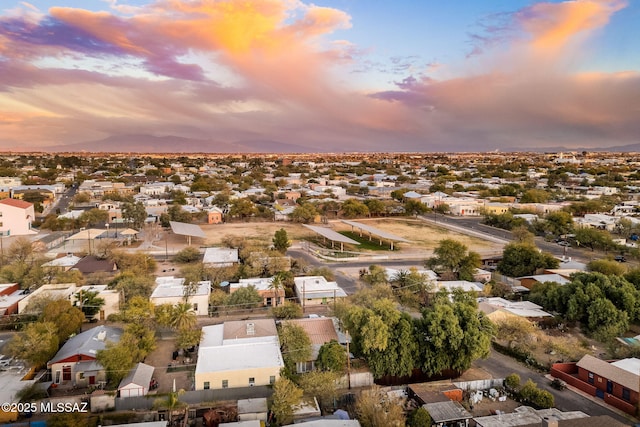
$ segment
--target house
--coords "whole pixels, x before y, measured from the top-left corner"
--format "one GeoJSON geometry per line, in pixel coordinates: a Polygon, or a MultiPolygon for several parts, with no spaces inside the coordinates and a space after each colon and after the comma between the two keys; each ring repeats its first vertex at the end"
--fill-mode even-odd
{"type": "Polygon", "coordinates": [[[294,278],[295,290],[297,296],[303,307],[311,305],[325,305],[331,302],[335,302],[336,298],[343,298],[348,297],[346,293],[335,281],[329,282],[322,276],[303,276],[294,278]]]}
{"type": "Polygon", "coordinates": [[[20,289],[20,285],[16,283],[10,284],[0,284],[0,316],[10,315],[18,313],[18,305],[19,301],[23,299],[27,295],[20,289]]]}
{"type": "Polygon", "coordinates": [[[112,314],[117,314],[120,310],[121,294],[118,290],[112,289],[108,289],[108,285],[87,285],[78,288],[76,293],[72,297],[72,302],[74,305],[81,306],[82,295],[88,292],[96,292],[98,298],[102,298],[105,304],[101,306],[96,317],[101,321],[107,319],[112,314]]]}
{"type": "Polygon", "coordinates": [[[317,359],[320,348],[325,344],[333,340],[340,343],[333,318],[325,317],[319,317],[317,318],[310,318],[294,319],[285,321],[286,324],[291,324],[296,325],[302,328],[310,339],[312,348],[312,358],[308,361],[296,363],[296,369],[297,373],[309,372],[315,369],[315,360],[317,359]]]}
{"type": "Polygon", "coordinates": [[[146,396],[149,391],[150,386],[154,371],[154,367],[141,362],[140,361],[120,383],[118,387],[118,393],[120,398],[129,397],[133,397],[146,396]]]}
{"type": "Polygon", "coordinates": [[[528,276],[523,276],[516,279],[520,281],[520,285],[530,290],[534,287],[533,286],[539,283],[552,282],[556,283],[559,285],[564,285],[570,283],[568,279],[559,274],[555,274],[544,274],[528,276]]]}
{"type": "MultiPolygon", "coordinates": [[[[176,278],[172,276],[156,277],[156,287],[150,297],[150,301],[155,305],[169,304],[174,305],[184,302],[187,289],[184,285],[186,278],[176,278]]],[[[194,312],[199,316],[204,316],[208,315],[208,304],[211,287],[211,281],[200,281],[192,290],[188,297],[188,301],[192,306],[194,312]]]]}
{"type": "Polygon", "coordinates": [[[478,306],[479,310],[486,314],[491,319],[493,319],[511,315],[522,317],[532,320],[538,320],[547,317],[553,317],[553,315],[542,310],[542,307],[530,301],[509,301],[503,298],[497,297],[492,297],[488,298],[478,298],[478,306]]]}
{"type": "Polygon", "coordinates": [[[223,222],[223,211],[219,208],[215,206],[212,207],[207,210],[207,223],[210,224],[218,224],[223,222]]]}
{"type": "Polygon", "coordinates": [[[263,299],[263,305],[267,307],[282,305],[285,301],[285,291],[281,288],[277,291],[278,295],[276,297],[276,291],[272,286],[272,282],[273,278],[251,278],[247,279],[240,279],[238,283],[230,283],[229,292],[232,293],[243,287],[253,286],[263,299]]]}
{"type": "Polygon", "coordinates": [[[229,267],[239,263],[238,248],[226,248],[210,247],[205,249],[203,260],[203,264],[208,267],[218,268],[223,267],[229,267]]]}
{"type": "Polygon", "coordinates": [[[123,330],[107,326],[99,326],[81,333],[69,339],[47,365],[51,372],[53,383],[60,386],[72,386],[85,387],[106,381],[106,372],[96,359],[97,352],[106,348],[107,342],[119,342],[123,330]]]}
{"type": "Polygon", "coordinates": [[[31,229],[32,222],[35,218],[34,204],[20,200],[7,198],[0,200],[0,236],[16,236],[37,234],[37,231],[31,229]]]}
{"type": "Polygon", "coordinates": [[[114,274],[117,270],[117,266],[115,262],[105,259],[100,259],[92,255],[88,255],[84,257],[73,266],[72,269],[80,271],[84,275],[105,272],[103,273],[114,274]]]}
{"type": "Polygon", "coordinates": [[[483,287],[482,283],[476,282],[471,282],[464,280],[457,280],[453,281],[437,281],[435,287],[434,292],[437,292],[443,289],[450,293],[456,289],[460,289],[465,292],[474,292],[479,293],[483,292],[483,287]]]}
{"type": "Polygon", "coordinates": [[[198,358],[195,373],[195,390],[235,388],[270,385],[274,383],[280,376],[280,371],[284,366],[275,321],[271,319],[257,319],[253,320],[226,322],[222,324],[202,327],[203,334],[198,351],[198,358]]]}
{"type": "Polygon", "coordinates": [[[49,284],[41,286],[34,291],[28,294],[18,302],[18,313],[21,314],[25,313],[28,308],[30,303],[43,299],[55,300],[60,299],[65,299],[71,301],[73,295],[77,289],[75,283],[68,283],[66,284],[49,284]]]}
{"type": "Polygon", "coordinates": [[[536,409],[526,406],[516,407],[514,412],[510,413],[502,413],[498,415],[492,415],[474,418],[477,427],[495,427],[542,426],[542,425],[553,426],[554,421],[558,427],[565,425],[572,426],[613,426],[624,425],[607,416],[608,420],[614,421],[613,424],[599,420],[594,419],[585,413],[580,411],[575,411],[563,412],[555,408],[545,409],[536,409]]]}
{"type": "Polygon", "coordinates": [[[575,363],[557,363],[552,366],[551,375],[562,380],[586,393],[604,400],[604,402],[630,414],[635,414],[639,399],[640,383],[640,358],[629,358],[611,362],[599,359],[587,354],[575,363]]]}
{"type": "Polygon", "coordinates": [[[74,255],[71,253],[67,253],[62,256],[55,259],[46,263],[42,264],[42,267],[57,269],[63,271],[68,271],[77,264],[82,258],[74,255]]]}

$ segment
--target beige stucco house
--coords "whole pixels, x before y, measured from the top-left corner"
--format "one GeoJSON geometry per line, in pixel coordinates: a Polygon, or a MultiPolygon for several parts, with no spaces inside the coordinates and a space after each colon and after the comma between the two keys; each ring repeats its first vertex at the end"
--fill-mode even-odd
{"type": "Polygon", "coordinates": [[[220,325],[207,326],[203,328],[203,335],[198,351],[198,358],[195,374],[195,390],[234,388],[269,385],[274,383],[280,376],[280,371],[284,365],[274,319],[256,319],[252,320],[226,322],[220,325]]]}

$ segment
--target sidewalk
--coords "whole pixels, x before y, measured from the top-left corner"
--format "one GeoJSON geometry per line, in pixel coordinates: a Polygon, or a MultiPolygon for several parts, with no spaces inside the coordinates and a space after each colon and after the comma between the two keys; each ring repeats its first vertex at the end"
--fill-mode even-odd
{"type": "MultiPolygon", "coordinates": [[[[637,418],[633,417],[629,414],[619,409],[604,402],[604,400],[591,395],[577,388],[570,385],[571,384],[566,384],[567,390],[578,394],[594,403],[615,413],[631,422],[635,423],[639,421],[637,418]]],[[[551,375],[546,373],[545,378],[552,382],[555,378],[551,375]]]]}

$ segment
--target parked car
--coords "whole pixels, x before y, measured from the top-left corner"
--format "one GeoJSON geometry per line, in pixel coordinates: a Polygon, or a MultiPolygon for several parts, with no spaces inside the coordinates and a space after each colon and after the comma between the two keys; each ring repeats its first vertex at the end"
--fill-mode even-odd
{"type": "Polygon", "coordinates": [[[619,256],[615,256],[614,260],[618,262],[626,262],[626,258],[624,256],[620,255],[619,256]]]}

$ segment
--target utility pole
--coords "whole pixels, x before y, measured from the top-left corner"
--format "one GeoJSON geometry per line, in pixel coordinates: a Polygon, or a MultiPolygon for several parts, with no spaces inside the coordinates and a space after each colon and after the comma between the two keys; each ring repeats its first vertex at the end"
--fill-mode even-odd
{"type": "Polygon", "coordinates": [[[348,389],[350,390],[351,389],[350,362],[350,338],[348,330],[346,330],[346,334],[347,340],[346,344],[347,350],[347,369],[348,385],[348,389]]]}

